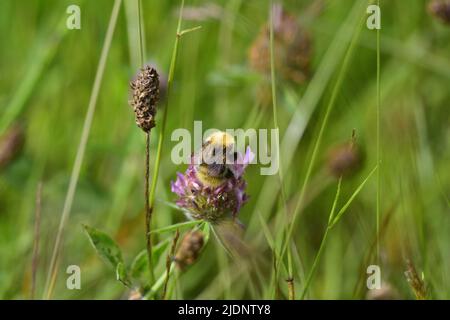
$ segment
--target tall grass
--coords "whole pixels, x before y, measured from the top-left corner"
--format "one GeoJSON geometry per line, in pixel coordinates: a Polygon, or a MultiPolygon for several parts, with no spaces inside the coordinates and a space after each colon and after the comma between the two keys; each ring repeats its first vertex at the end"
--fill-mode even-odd
{"type": "Polygon", "coordinates": [[[82,30],[66,31],[64,5],[50,6],[48,0],[26,5],[16,1],[0,1],[0,30],[3,36],[0,54],[0,133],[18,122],[24,124],[25,147],[9,165],[0,169],[0,270],[0,297],[8,299],[29,297],[31,290],[39,297],[64,299],[123,299],[129,292],[113,279],[115,274],[97,259],[78,224],[85,223],[113,233],[126,263],[143,249],[144,216],[142,210],[143,137],[135,127],[125,104],[130,71],[151,60],[159,70],[169,69],[169,102],[160,109],[153,134],[148,199],[154,211],[151,233],[154,252],[161,242],[166,245],[160,259],[153,261],[154,282],[143,289],[152,300],[165,291],[165,298],[212,299],[366,298],[367,265],[377,262],[382,266],[382,280],[398,291],[400,298],[414,299],[418,291],[408,285],[404,256],[412,260],[416,276],[429,290],[429,298],[449,299],[450,279],[448,249],[450,241],[447,190],[449,186],[447,123],[448,82],[450,75],[448,29],[424,12],[425,0],[405,4],[386,1],[323,1],[324,7],[315,17],[308,14],[306,1],[284,1],[285,8],[310,32],[313,45],[310,79],[303,86],[292,86],[284,81],[272,55],[279,50],[272,24],[270,32],[270,91],[274,103],[267,108],[256,101],[254,89],[261,81],[247,66],[247,50],[268,20],[269,1],[249,0],[215,1],[213,5],[187,0],[181,12],[180,2],[123,1],[125,15],[118,11],[113,43],[103,61],[94,49],[102,46],[102,57],[108,44],[97,42],[108,22],[110,10],[98,2],[82,1],[82,30]],[[245,173],[250,198],[238,217],[248,227],[244,236],[252,254],[249,259],[230,259],[216,241],[210,241],[196,263],[181,273],[164,259],[173,256],[169,245],[177,228],[180,232],[199,227],[196,222],[187,222],[173,204],[174,197],[170,192],[170,183],[183,168],[170,162],[170,131],[181,126],[190,129],[193,120],[202,120],[205,127],[280,128],[281,139],[279,176],[258,176],[259,166],[249,166],[245,173]],[[346,138],[354,127],[358,135],[358,145],[365,156],[358,173],[339,179],[328,174],[327,150],[346,138]],[[382,30],[358,30],[369,3],[382,4],[382,30]],[[65,290],[63,265],[76,264],[82,268],[82,290],[65,290]],[[44,182],[39,242],[33,233],[37,182],[44,182]],[[39,243],[39,269],[32,265],[33,243],[39,243]],[[73,131],[77,131],[79,121],[84,122],[80,140],[73,142],[73,131]],[[183,37],[200,23],[203,30],[183,37]],[[72,171],[66,182],[65,165],[68,161],[72,171]],[[55,260],[55,239],[55,229],[60,240],[55,260]]]}
{"type": "MultiPolygon", "coordinates": [[[[380,76],[380,71],[381,67],[380,63],[380,29],[377,29],[376,34],[376,39],[377,44],[376,55],[377,73],[376,74],[377,98],[376,127],[377,127],[376,138],[376,145],[377,150],[376,152],[376,156],[378,167],[376,181],[377,186],[376,193],[376,222],[377,244],[377,263],[380,263],[380,240],[379,236],[380,228],[380,201],[381,183],[380,179],[381,163],[381,157],[380,134],[380,117],[381,99],[380,76]]],[[[380,4],[379,0],[377,0],[378,7],[380,4]]]]}
{"type": "Polygon", "coordinates": [[[308,163],[306,174],[302,186],[300,190],[300,194],[293,211],[293,217],[289,224],[286,225],[287,235],[280,254],[282,258],[286,252],[290,244],[299,210],[304,200],[305,193],[313,170],[322,140],[332,110],[336,102],[340,89],[342,85],[357,43],[362,27],[362,23],[364,16],[360,20],[359,26],[354,33],[352,41],[345,56],[335,84],[328,104],[325,113],[324,117],[321,123],[319,132],[315,141],[311,157],[308,163]]]}
{"type": "MultiPolygon", "coordinates": [[[[282,165],[286,170],[290,170],[295,152],[302,138],[304,132],[334,72],[345,53],[346,45],[350,42],[353,28],[355,28],[360,19],[364,7],[361,1],[354,4],[346,19],[337,32],[327,49],[306,89],[293,114],[282,138],[280,150],[280,160],[282,165]]],[[[269,208],[271,208],[276,195],[273,191],[273,187],[271,179],[266,179],[258,196],[257,202],[256,206],[260,209],[263,216],[267,219],[269,215],[269,208]]],[[[253,232],[257,225],[256,220],[253,216],[249,224],[249,230],[253,232]]]]}
{"type": "Polygon", "coordinates": [[[44,298],[50,299],[53,293],[58,270],[58,260],[60,253],[63,237],[64,230],[71,211],[72,206],[83,160],[94,115],[97,101],[109,51],[111,44],[121,4],[121,0],[115,0],[112,10],[99,62],[86,115],[84,120],[81,138],[77,149],[76,156],[64,204],[52,254],[46,282],[44,298]]]}
{"type": "MultiPolygon", "coordinates": [[[[270,61],[271,83],[272,100],[273,118],[273,123],[274,129],[279,130],[278,119],[278,108],[276,91],[277,91],[276,85],[275,62],[275,55],[274,32],[274,23],[275,23],[273,14],[274,12],[274,4],[272,0],[271,0],[269,8],[269,26],[270,34],[269,38],[270,46],[270,61]]],[[[295,299],[295,292],[293,276],[293,267],[292,263],[291,250],[288,250],[287,254],[288,258],[288,277],[287,281],[288,285],[289,297],[290,301],[295,299]]],[[[286,205],[286,195],[284,187],[283,176],[283,170],[281,161],[278,158],[279,166],[278,175],[280,192],[281,196],[281,205],[284,210],[284,214],[286,218],[286,221],[288,221],[288,213],[286,205]]],[[[278,278],[278,272],[279,268],[276,268],[275,277],[275,282],[278,278]]],[[[277,251],[275,251],[273,255],[278,256],[277,251]]],[[[280,263],[282,258],[280,257],[280,263]]],[[[281,155],[278,157],[281,158],[281,155]]]]}
{"type": "Polygon", "coordinates": [[[340,220],[350,205],[376,170],[378,170],[378,165],[373,168],[368,175],[356,189],[348,200],[336,214],[336,210],[340,195],[342,179],[342,177],[338,179],[338,184],[336,192],[332,206],[329,215],[327,226],[320,245],[319,250],[314,260],[310,271],[308,274],[303,290],[302,294],[300,298],[302,300],[305,298],[313,276],[316,270],[319,261],[323,253],[324,248],[328,237],[329,232],[340,220]]]}

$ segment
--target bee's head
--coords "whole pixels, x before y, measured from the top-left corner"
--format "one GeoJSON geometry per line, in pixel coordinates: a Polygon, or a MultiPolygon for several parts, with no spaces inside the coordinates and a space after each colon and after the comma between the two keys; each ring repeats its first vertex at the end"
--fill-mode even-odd
{"type": "Polygon", "coordinates": [[[212,134],[207,138],[203,144],[202,148],[202,152],[203,162],[207,164],[230,164],[235,162],[237,158],[237,154],[234,149],[234,138],[230,134],[220,131],[219,131],[212,134]]]}
{"type": "Polygon", "coordinates": [[[213,133],[205,140],[205,144],[208,144],[221,147],[222,148],[229,148],[233,146],[235,141],[233,136],[225,132],[221,131],[218,131],[213,133]]]}

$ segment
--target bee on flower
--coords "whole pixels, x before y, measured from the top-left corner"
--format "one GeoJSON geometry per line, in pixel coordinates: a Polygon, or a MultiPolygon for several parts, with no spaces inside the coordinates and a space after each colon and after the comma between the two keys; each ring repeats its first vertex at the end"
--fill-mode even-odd
{"type": "Polygon", "coordinates": [[[201,149],[191,157],[191,163],[184,174],[178,173],[176,181],[172,182],[171,189],[178,197],[176,204],[185,211],[188,218],[193,219],[204,220],[212,223],[216,223],[228,217],[236,217],[242,206],[247,202],[248,197],[245,191],[246,187],[246,182],[243,177],[245,169],[252,160],[254,156],[249,147],[244,156],[238,152],[234,151],[234,138],[230,135],[224,132],[219,131],[214,133],[207,138],[204,142],[201,149]]]}

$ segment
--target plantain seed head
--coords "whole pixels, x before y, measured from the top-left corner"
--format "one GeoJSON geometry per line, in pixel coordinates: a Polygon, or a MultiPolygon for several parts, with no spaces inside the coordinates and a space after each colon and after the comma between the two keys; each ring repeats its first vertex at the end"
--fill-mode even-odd
{"type": "Polygon", "coordinates": [[[141,70],[134,80],[130,84],[132,92],[132,99],[130,103],[134,111],[136,124],[145,132],[149,132],[155,125],[156,105],[159,99],[159,76],[156,70],[146,64],[141,70]]]}

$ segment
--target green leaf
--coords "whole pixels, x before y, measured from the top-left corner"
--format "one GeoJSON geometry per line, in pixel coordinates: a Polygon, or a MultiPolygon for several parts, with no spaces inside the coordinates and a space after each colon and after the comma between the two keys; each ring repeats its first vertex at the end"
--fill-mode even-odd
{"type": "Polygon", "coordinates": [[[141,274],[147,270],[148,270],[148,265],[147,252],[146,250],[142,250],[134,259],[131,265],[130,269],[130,273],[131,277],[136,278],[138,278],[141,274]]]}
{"type": "Polygon", "coordinates": [[[120,249],[113,239],[107,234],[101,231],[83,224],[83,226],[91,243],[96,250],[100,257],[110,264],[114,269],[117,269],[117,265],[120,263],[124,264],[122,254],[120,249]]]}
{"type": "Polygon", "coordinates": [[[190,32],[191,32],[201,29],[201,26],[197,26],[195,27],[183,30],[177,34],[180,36],[182,36],[190,32]]]}
{"type": "Polygon", "coordinates": [[[165,227],[153,230],[149,233],[163,233],[167,232],[176,231],[176,229],[187,227],[191,227],[192,226],[197,225],[203,222],[202,220],[196,220],[192,221],[189,221],[175,224],[165,227]]]}
{"type": "MultiPolygon", "coordinates": [[[[146,249],[140,252],[135,258],[132,263],[130,269],[130,273],[131,277],[135,278],[139,278],[142,274],[148,270],[148,264],[147,253],[146,249]]],[[[154,246],[152,252],[152,259],[155,266],[158,264],[160,258],[164,252],[167,248],[171,241],[171,239],[169,238],[154,246]]]]}
{"type": "Polygon", "coordinates": [[[131,287],[131,282],[129,279],[129,278],[125,265],[121,262],[117,264],[116,269],[116,279],[126,286],[127,287],[131,287]]]}
{"type": "Polygon", "coordinates": [[[201,229],[203,233],[204,241],[204,243],[203,247],[205,247],[209,240],[210,236],[210,232],[211,228],[209,223],[205,222],[201,227],[201,229]]]}
{"type": "Polygon", "coordinates": [[[172,239],[169,238],[159,243],[155,246],[153,247],[152,254],[152,259],[155,265],[158,263],[161,257],[170,244],[172,239]]]}
{"type": "Polygon", "coordinates": [[[163,200],[164,199],[156,199],[159,203],[163,204],[178,211],[180,211],[184,213],[186,210],[171,202],[163,200]]]}

